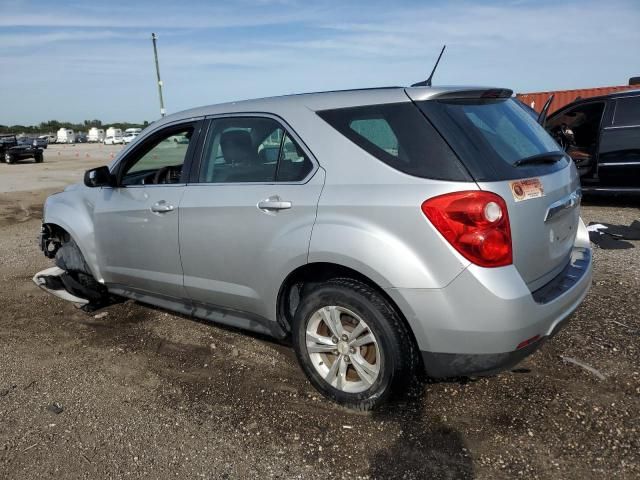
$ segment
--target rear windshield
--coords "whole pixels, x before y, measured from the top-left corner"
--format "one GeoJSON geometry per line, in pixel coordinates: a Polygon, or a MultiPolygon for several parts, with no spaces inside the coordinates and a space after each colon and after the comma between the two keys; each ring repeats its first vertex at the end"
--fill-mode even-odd
{"type": "Polygon", "coordinates": [[[414,104],[410,102],[376,105],[320,111],[318,115],[347,138],[367,152],[394,169],[417,177],[453,181],[471,181],[469,174],[451,149],[430,123],[414,104]]]}
{"type": "Polygon", "coordinates": [[[566,167],[567,159],[565,158],[555,163],[538,163],[527,165],[515,166],[516,162],[529,157],[563,151],[560,147],[536,120],[511,98],[492,99],[436,100],[417,102],[419,107],[451,146],[477,181],[494,181],[548,174],[566,167]]]}

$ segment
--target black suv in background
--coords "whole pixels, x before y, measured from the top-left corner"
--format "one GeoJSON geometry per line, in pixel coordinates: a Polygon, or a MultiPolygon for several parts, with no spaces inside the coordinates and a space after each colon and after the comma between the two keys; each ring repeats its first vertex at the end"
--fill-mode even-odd
{"type": "Polygon", "coordinates": [[[41,163],[43,160],[43,150],[34,146],[29,142],[19,143],[15,135],[0,135],[0,158],[5,162],[9,164],[33,157],[36,163],[41,163]]]}
{"type": "Polygon", "coordinates": [[[550,115],[546,121],[546,128],[571,156],[580,172],[583,190],[640,192],[640,90],[631,90],[577,100],[550,115]]]}

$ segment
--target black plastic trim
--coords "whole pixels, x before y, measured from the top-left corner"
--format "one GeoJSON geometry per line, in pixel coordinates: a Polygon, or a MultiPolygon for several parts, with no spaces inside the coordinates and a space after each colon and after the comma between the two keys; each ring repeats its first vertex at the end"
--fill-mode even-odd
{"type": "Polygon", "coordinates": [[[570,261],[561,272],[557,275],[549,282],[532,293],[533,299],[540,304],[545,304],[554,300],[575,286],[583,277],[587,273],[589,265],[591,262],[591,249],[575,247],[572,252],[570,261]]]}
{"type": "Polygon", "coordinates": [[[425,371],[428,376],[434,378],[445,378],[471,376],[484,376],[493,375],[502,371],[510,369],[535,351],[546,341],[545,337],[523,348],[510,352],[491,354],[462,354],[440,353],[421,351],[425,371]]]}

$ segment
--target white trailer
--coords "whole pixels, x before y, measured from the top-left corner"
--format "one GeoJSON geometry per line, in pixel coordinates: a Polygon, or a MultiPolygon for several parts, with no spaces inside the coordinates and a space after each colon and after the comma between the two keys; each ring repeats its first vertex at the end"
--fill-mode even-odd
{"type": "Polygon", "coordinates": [[[75,142],[75,135],[73,130],[64,128],[60,128],[57,133],[57,136],[56,143],[68,143],[70,144],[75,142]]]}
{"type": "Polygon", "coordinates": [[[96,128],[97,127],[92,127],[88,132],[87,137],[87,141],[90,142],[100,142],[104,141],[105,136],[105,132],[104,129],[96,128]]]}
{"type": "Polygon", "coordinates": [[[122,132],[120,128],[109,127],[106,131],[104,140],[103,142],[105,145],[122,144],[124,143],[122,132]]]}

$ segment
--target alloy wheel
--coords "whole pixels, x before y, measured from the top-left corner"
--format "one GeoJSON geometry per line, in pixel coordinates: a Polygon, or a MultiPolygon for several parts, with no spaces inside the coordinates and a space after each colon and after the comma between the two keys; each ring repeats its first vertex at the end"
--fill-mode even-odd
{"type": "Polygon", "coordinates": [[[358,393],[366,390],[374,384],[380,373],[382,361],[381,353],[376,337],[363,319],[352,311],[340,306],[327,306],[318,310],[309,318],[306,331],[306,347],[309,358],[320,376],[333,387],[341,391],[349,393],[358,393]]]}

